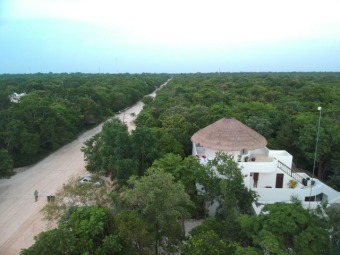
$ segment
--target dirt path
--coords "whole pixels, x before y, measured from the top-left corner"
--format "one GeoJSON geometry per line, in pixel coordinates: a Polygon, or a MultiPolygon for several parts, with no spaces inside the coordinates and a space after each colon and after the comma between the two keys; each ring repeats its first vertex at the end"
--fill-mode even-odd
{"type": "MultiPolygon", "coordinates": [[[[101,132],[102,124],[82,134],[74,141],[66,145],[38,163],[18,173],[10,179],[0,179],[0,254],[9,255],[17,255],[22,248],[26,248],[30,246],[34,243],[33,237],[42,231],[47,230],[48,228],[42,218],[40,211],[47,202],[47,196],[55,193],[71,176],[81,176],[86,175],[85,164],[83,154],[80,150],[85,141],[97,133],[101,132]],[[36,188],[39,192],[39,200],[35,203],[33,193],[36,188]]],[[[139,102],[117,115],[118,118],[122,120],[127,124],[130,131],[135,128],[133,121],[143,108],[143,103],[139,102]]],[[[149,95],[155,97],[155,91],[149,95]]]]}

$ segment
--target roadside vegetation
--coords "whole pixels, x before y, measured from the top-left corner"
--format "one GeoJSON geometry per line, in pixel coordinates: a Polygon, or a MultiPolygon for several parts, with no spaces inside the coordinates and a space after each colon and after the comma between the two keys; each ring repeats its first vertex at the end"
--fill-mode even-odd
{"type": "Polygon", "coordinates": [[[257,216],[252,213],[251,206],[257,199],[257,194],[245,187],[241,171],[231,157],[224,153],[218,153],[216,159],[211,161],[205,166],[200,165],[197,158],[191,156],[191,136],[198,130],[225,116],[236,118],[266,137],[270,149],[285,149],[293,155],[296,167],[311,170],[315,146],[315,138],[318,119],[317,106],[323,106],[316,173],[318,177],[338,188],[340,146],[340,73],[242,73],[238,74],[188,74],[176,75],[168,85],[159,91],[155,99],[143,98],[146,106],[136,119],[137,129],[130,133],[124,125],[115,119],[105,124],[102,131],[87,141],[82,148],[89,173],[110,176],[113,181],[102,187],[81,186],[75,181],[66,185],[54,202],[48,204],[44,211],[46,218],[57,224],[56,228],[39,234],[34,245],[22,251],[21,255],[40,254],[177,254],[194,255],[198,254],[275,255],[301,255],[338,254],[340,241],[339,228],[339,208],[327,209],[327,216],[323,204],[316,210],[305,210],[294,197],[291,203],[277,203],[265,206],[263,213],[257,216]],[[184,221],[191,218],[204,219],[202,224],[191,231],[189,235],[184,234],[184,221]],[[216,216],[208,219],[205,204],[218,203],[216,216]],[[196,183],[203,184],[203,192],[197,192],[196,183]],[[216,177],[215,170],[227,177],[222,179],[216,177]]]}
{"type": "Polygon", "coordinates": [[[43,157],[74,139],[82,132],[98,124],[115,113],[137,102],[167,80],[170,76],[166,74],[120,74],[116,75],[104,74],[83,74],[79,73],[45,74],[39,73],[35,74],[22,74],[12,75],[6,74],[0,75],[0,178],[9,177],[14,174],[13,167],[25,166],[34,163],[43,157]],[[11,102],[9,97],[15,93],[27,93],[16,102],[11,102]]]}

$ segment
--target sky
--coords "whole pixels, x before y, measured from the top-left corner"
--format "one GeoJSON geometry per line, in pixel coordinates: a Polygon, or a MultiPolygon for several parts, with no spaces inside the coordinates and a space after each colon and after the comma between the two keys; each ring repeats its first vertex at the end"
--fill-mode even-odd
{"type": "Polygon", "coordinates": [[[340,71],[340,0],[211,0],[207,1],[195,0],[39,0],[0,0],[0,73],[27,73],[48,72],[59,73],[63,72],[104,73],[156,73],[235,72],[281,72],[340,71]]]}

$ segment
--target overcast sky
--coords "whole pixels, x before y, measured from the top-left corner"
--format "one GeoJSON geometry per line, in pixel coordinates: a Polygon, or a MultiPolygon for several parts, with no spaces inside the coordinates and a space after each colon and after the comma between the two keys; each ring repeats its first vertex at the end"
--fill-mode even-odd
{"type": "Polygon", "coordinates": [[[317,71],[340,71],[340,0],[210,0],[206,1],[194,0],[25,0],[0,0],[0,73],[73,72],[100,73],[117,73],[166,72],[171,73],[202,72],[317,71]]]}

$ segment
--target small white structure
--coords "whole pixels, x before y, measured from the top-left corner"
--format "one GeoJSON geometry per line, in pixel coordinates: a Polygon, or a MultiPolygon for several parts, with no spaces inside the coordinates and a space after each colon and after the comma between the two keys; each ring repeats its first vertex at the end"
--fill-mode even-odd
{"type": "Polygon", "coordinates": [[[193,135],[191,139],[193,145],[192,150],[192,154],[200,159],[201,164],[206,164],[210,159],[214,158],[217,151],[221,151],[233,155],[242,170],[244,177],[244,184],[248,187],[257,192],[259,196],[258,203],[253,205],[255,212],[259,213],[265,204],[277,202],[290,202],[291,197],[294,196],[301,200],[306,207],[316,207],[317,203],[321,201],[328,201],[328,203],[340,203],[340,193],[330,187],[317,179],[309,176],[305,173],[292,171],[292,155],[284,150],[271,150],[266,147],[267,143],[266,139],[262,136],[236,119],[230,118],[222,118],[216,122],[200,130],[193,135]],[[293,188],[290,187],[290,182],[294,182],[298,184],[293,188]]]}
{"type": "Polygon", "coordinates": [[[21,93],[19,94],[15,92],[13,94],[9,96],[10,102],[17,103],[21,102],[20,101],[20,98],[28,94],[25,93],[21,93]]]}

